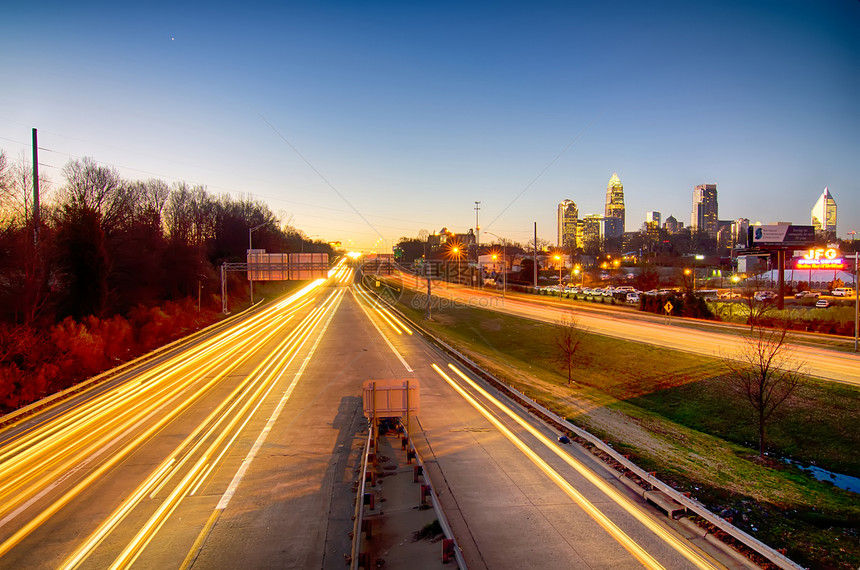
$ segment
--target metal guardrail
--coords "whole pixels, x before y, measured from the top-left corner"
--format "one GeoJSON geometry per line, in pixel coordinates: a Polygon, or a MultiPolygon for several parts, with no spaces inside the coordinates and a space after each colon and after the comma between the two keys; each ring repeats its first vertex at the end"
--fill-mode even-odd
{"type": "Polygon", "coordinates": [[[445,515],[440,503],[433,484],[426,469],[425,464],[420,454],[414,444],[405,427],[403,427],[403,431],[409,446],[412,450],[416,459],[416,464],[421,466],[422,470],[422,474],[429,487],[431,501],[438,520],[445,537],[454,541],[454,554],[459,570],[468,570],[460,548],[454,535],[451,527],[445,515]]]}
{"type": "Polygon", "coordinates": [[[365,442],[363,453],[359,479],[359,485],[357,491],[355,509],[353,519],[354,519],[350,565],[350,570],[357,570],[360,558],[360,552],[362,541],[362,526],[364,510],[364,497],[369,453],[374,431],[372,425],[368,431],[368,436],[365,442]]]}
{"type": "Polygon", "coordinates": [[[514,388],[500,380],[463,354],[416,323],[383,297],[376,295],[403,319],[411,324],[416,331],[504,393],[528,409],[532,410],[546,422],[555,424],[556,429],[569,430],[601,450],[628,470],[653,487],[663,492],[695,514],[708,521],[720,530],[784,570],[800,570],[804,568],[783,554],[721,518],[695,499],[688,497],[639,467],[619,453],[599,438],[561,418],[514,388]]]}

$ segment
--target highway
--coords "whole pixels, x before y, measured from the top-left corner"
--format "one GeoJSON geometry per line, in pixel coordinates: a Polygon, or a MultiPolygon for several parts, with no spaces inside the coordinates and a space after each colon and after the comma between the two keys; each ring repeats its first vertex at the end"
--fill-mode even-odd
{"type": "Polygon", "coordinates": [[[412,426],[413,435],[470,568],[548,568],[573,567],[720,568],[726,561],[723,555],[616,484],[589,453],[556,443],[557,434],[504,398],[494,394],[353,284],[351,269],[339,265],[330,276],[98,386],[0,431],[0,568],[342,568],[349,549],[355,465],[364,422],[361,410],[361,383],[367,379],[416,378],[421,384],[422,409],[412,426]]]}
{"type": "MultiPolygon", "coordinates": [[[[737,354],[741,345],[740,335],[721,331],[710,331],[678,325],[676,318],[631,318],[628,312],[594,308],[583,303],[573,303],[562,300],[546,301],[541,297],[523,299],[516,296],[502,297],[500,292],[493,290],[478,290],[451,284],[434,287],[433,294],[438,297],[463,304],[546,322],[556,322],[562,310],[570,310],[575,314],[579,324],[591,332],[617,338],[650,344],[672,349],[720,358],[737,354]]],[[[798,362],[804,363],[804,370],[818,378],[860,386],[860,355],[856,354],[798,344],[790,346],[798,362]]],[[[426,293],[426,281],[404,273],[396,276],[401,285],[426,293]]],[[[746,330],[737,326],[736,331],[746,330]]]]}

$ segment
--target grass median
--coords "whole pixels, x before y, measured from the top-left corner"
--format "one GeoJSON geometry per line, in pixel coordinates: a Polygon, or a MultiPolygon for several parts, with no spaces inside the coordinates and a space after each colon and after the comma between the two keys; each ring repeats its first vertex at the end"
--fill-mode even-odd
{"type": "Polygon", "coordinates": [[[860,563],[860,496],[819,481],[781,460],[787,458],[854,477],[860,476],[860,432],[857,428],[860,389],[812,379],[782,406],[768,425],[768,461],[757,459],[757,428],[751,407],[726,384],[724,365],[717,359],[664,349],[640,342],[622,340],[586,333],[575,357],[574,383],[568,387],[566,373],[555,363],[556,326],[452,302],[443,302],[433,308],[431,322],[425,319],[426,296],[403,290],[395,292],[399,308],[426,328],[450,342],[490,372],[564,417],[602,438],[646,468],[696,498],[773,548],[785,548],[792,559],[812,568],[857,568],[860,563]]]}

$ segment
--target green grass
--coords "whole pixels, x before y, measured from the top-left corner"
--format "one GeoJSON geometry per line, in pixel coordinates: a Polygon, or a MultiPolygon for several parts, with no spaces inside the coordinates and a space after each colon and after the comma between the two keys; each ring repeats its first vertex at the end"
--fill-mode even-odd
{"type": "MultiPolygon", "coordinates": [[[[860,502],[858,496],[815,480],[797,469],[775,462],[763,464],[757,460],[757,431],[750,407],[725,383],[724,366],[718,360],[588,333],[576,358],[575,386],[566,387],[566,375],[554,362],[554,326],[462,305],[433,310],[433,322],[424,320],[424,310],[412,308],[413,296],[408,290],[400,296],[401,310],[470,355],[489,370],[538,401],[632,455],[640,465],[688,490],[718,513],[724,510],[746,519],[734,522],[775,547],[786,547],[793,558],[812,567],[855,568],[860,564],[860,502]],[[622,414],[633,435],[617,433],[619,424],[607,420],[622,414]],[[636,436],[647,431],[650,441],[636,436]]],[[[857,476],[860,472],[860,432],[857,428],[860,391],[855,388],[827,382],[811,381],[778,411],[768,427],[768,444],[772,456],[787,456],[837,472],[857,476]]]]}

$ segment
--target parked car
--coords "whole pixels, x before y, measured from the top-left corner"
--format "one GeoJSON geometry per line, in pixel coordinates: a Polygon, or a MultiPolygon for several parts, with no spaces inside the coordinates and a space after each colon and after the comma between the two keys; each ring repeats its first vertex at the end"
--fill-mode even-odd
{"type": "Polygon", "coordinates": [[[736,299],[741,298],[741,294],[736,292],[728,291],[729,292],[724,292],[719,294],[719,298],[722,299],[736,299]]]}
{"type": "Polygon", "coordinates": [[[819,298],[820,294],[814,291],[800,291],[794,295],[796,299],[815,298],[815,299],[819,298]]]}
{"type": "Polygon", "coordinates": [[[754,294],[754,300],[761,302],[771,301],[777,299],[777,294],[772,291],[759,291],[754,294]]]}
{"type": "Polygon", "coordinates": [[[640,300],[639,293],[634,291],[632,292],[628,292],[626,296],[625,302],[629,304],[638,304],[640,300]]]}
{"type": "Polygon", "coordinates": [[[816,309],[817,308],[827,308],[831,306],[832,302],[826,299],[819,299],[815,304],[816,309]]]}
{"type": "Polygon", "coordinates": [[[847,287],[839,287],[832,290],[831,294],[836,297],[851,297],[855,296],[855,292],[853,288],[847,287]]]}

